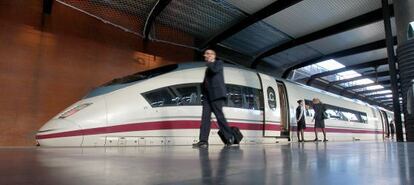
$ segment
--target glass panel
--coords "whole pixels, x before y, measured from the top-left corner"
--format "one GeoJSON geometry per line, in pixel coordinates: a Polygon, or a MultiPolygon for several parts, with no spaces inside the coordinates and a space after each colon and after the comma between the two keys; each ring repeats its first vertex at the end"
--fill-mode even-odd
{"type": "Polygon", "coordinates": [[[175,105],[177,104],[175,99],[172,97],[174,97],[172,93],[166,88],[162,88],[151,92],[145,93],[143,96],[145,97],[152,107],[158,107],[175,105]]]}
{"type": "Polygon", "coordinates": [[[341,120],[345,120],[345,121],[347,120],[341,112],[337,110],[333,109],[327,109],[326,112],[328,115],[328,119],[341,120]]]}
{"type": "Polygon", "coordinates": [[[243,106],[243,99],[242,90],[241,86],[233,85],[226,85],[227,89],[227,105],[230,107],[242,108],[243,106]]]}
{"type": "Polygon", "coordinates": [[[361,113],[361,118],[363,123],[367,123],[368,122],[367,115],[365,113],[361,113]]]}
{"type": "Polygon", "coordinates": [[[243,108],[247,109],[258,110],[259,110],[261,106],[260,105],[260,100],[261,94],[259,90],[257,89],[252,88],[248,87],[244,87],[244,103],[245,101],[243,108]]]}
{"type": "MultiPolygon", "coordinates": [[[[327,109],[326,112],[328,115],[328,119],[338,120],[356,122],[362,123],[366,123],[368,122],[366,113],[352,110],[340,107],[327,104],[324,104],[327,109]]],[[[314,115],[314,111],[312,107],[312,101],[310,100],[305,100],[306,116],[311,117],[315,116],[314,115]]]]}
{"type": "Polygon", "coordinates": [[[361,122],[356,115],[356,114],[349,112],[343,112],[344,115],[349,121],[354,122],[361,122]]]}
{"type": "MultiPolygon", "coordinates": [[[[152,107],[174,106],[197,105],[201,105],[201,84],[197,83],[192,84],[184,84],[178,85],[162,88],[155,90],[149,92],[143,93],[144,98],[149,102],[152,107]]],[[[252,88],[235,85],[226,85],[227,89],[227,106],[232,107],[248,109],[255,110],[261,110],[263,109],[261,101],[262,93],[259,89],[252,88]]]]}
{"type": "Polygon", "coordinates": [[[187,85],[182,85],[170,87],[176,92],[177,96],[174,98],[178,98],[177,101],[177,105],[199,105],[201,104],[200,99],[201,101],[199,90],[198,91],[199,84],[191,84],[187,85]]]}

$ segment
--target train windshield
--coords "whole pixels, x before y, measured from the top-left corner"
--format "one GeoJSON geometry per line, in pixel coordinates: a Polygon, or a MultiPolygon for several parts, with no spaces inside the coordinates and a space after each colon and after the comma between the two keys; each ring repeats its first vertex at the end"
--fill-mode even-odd
{"type": "Polygon", "coordinates": [[[131,75],[126,76],[119,78],[117,78],[105,83],[89,92],[83,99],[90,98],[96,96],[97,96],[111,92],[122,88],[131,85],[135,82],[136,82],[147,79],[167,73],[172,71],[178,68],[178,64],[170,64],[172,65],[168,65],[153,69],[136,73],[131,75]]]}

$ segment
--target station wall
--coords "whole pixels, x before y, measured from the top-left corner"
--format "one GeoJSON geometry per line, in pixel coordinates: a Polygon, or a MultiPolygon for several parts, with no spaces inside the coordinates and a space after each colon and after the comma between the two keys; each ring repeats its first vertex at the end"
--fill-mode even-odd
{"type": "Polygon", "coordinates": [[[63,109],[81,98],[91,89],[112,79],[167,64],[193,60],[195,55],[194,50],[160,43],[149,42],[146,46],[140,37],[123,31],[80,12],[55,2],[54,1],[51,15],[42,15],[43,0],[0,0],[0,122],[0,146],[32,146],[36,144],[34,139],[36,131],[48,120],[63,109]]]}

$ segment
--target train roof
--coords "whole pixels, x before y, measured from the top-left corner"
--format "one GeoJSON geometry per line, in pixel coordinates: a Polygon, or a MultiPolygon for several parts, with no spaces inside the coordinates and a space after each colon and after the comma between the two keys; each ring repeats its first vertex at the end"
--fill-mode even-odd
{"type": "MultiPolygon", "coordinates": [[[[83,97],[83,99],[97,96],[105,94],[134,84],[146,79],[149,79],[170,72],[197,68],[201,67],[205,67],[205,62],[201,61],[195,61],[191,62],[187,62],[178,64],[171,64],[152,69],[144,71],[142,71],[132,74],[118,78],[113,79],[97,87],[90,91],[87,95],[83,97]]],[[[226,63],[223,65],[226,67],[231,67],[242,68],[244,67],[226,63]]],[[[245,70],[249,70],[246,67],[245,70]]]]}
{"type": "MultiPolygon", "coordinates": [[[[89,92],[84,98],[88,98],[108,93],[134,84],[138,82],[143,80],[148,79],[167,73],[175,71],[205,67],[205,61],[193,61],[189,62],[175,64],[171,64],[163,66],[149,70],[138,72],[133,74],[118,78],[112,80],[103,84],[89,92]]],[[[224,67],[229,67],[236,68],[257,73],[265,74],[273,77],[281,81],[289,83],[317,92],[321,93],[338,98],[345,99],[343,100],[349,101],[363,105],[369,106],[373,108],[379,108],[369,104],[360,100],[347,98],[342,96],[319,89],[302,84],[293,81],[280,78],[268,73],[264,73],[253,69],[238,65],[228,63],[224,63],[224,67]]]]}

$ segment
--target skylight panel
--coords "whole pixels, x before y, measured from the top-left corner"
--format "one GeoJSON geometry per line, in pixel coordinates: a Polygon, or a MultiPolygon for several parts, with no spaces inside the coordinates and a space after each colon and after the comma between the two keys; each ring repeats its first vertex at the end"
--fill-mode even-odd
{"type": "Polygon", "coordinates": [[[375,83],[371,80],[366,78],[367,79],[363,79],[352,82],[356,85],[361,85],[375,83]]]}
{"type": "Polygon", "coordinates": [[[344,65],[340,63],[333,59],[331,59],[329,60],[323,61],[316,64],[316,65],[326,69],[327,70],[334,70],[345,67],[344,65]]]}
{"type": "Polygon", "coordinates": [[[347,79],[357,77],[362,75],[353,70],[349,70],[351,71],[347,71],[343,72],[337,74],[343,78],[341,79],[347,79]]]}
{"type": "Polygon", "coordinates": [[[372,90],[381,89],[385,88],[381,85],[375,85],[373,86],[369,86],[365,88],[368,90],[372,90]]]}

